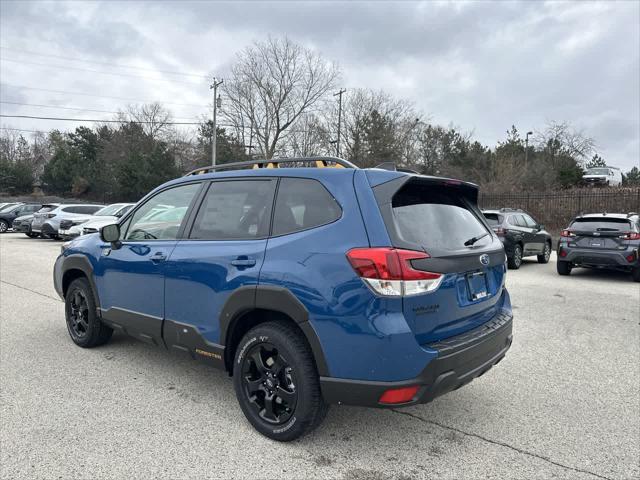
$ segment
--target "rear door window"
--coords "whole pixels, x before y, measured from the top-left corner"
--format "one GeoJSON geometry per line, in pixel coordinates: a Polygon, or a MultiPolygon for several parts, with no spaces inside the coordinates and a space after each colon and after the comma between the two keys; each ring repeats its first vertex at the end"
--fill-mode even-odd
{"type": "Polygon", "coordinates": [[[275,180],[267,179],[265,180],[234,180],[213,182],[210,186],[196,216],[189,238],[205,240],[245,240],[263,238],[268,236],[271,212],[275,190],[275,180]]]}
{"type": "Polygon", "coordinates": [[[581,231],[629,231],[632,226],[630,220],[615,218],[599,218],[580,218],[573,221],[569,228],[572,230],[581,231]]]}
{"type": "Polygon", "coordinates": [[[330,223],[340,218],[342,212],[340,207],[333,197],[320,182],[312,179],[292,178],[282,178],[279,185],[274,217],[273,234],[274,236],[287,234],[309,229],[330,223]]]}
{"type": "MultiPolygon", "coordinates": [[[[408,186],[402,189],[393,197],[392,206],[397,230],[402,240],[411,243],[421,245],[426,249],[432,248],[449,251],[467,248],[464,243],[474,237],[489,233],[482,223],[471,210],[470,206],[458,195],[444,187],[423,187],[418,184],[408,186]]],[[[488,235],[476,242],[475,246],[485,245],[492,241],[492,236],[488,235]]]]}

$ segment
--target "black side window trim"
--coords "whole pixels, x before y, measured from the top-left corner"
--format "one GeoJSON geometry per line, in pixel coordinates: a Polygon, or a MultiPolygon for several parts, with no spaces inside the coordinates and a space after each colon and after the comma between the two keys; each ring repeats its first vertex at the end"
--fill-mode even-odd
{"type": "Polygon", "coordinates": [[[263,240],[268,239],[271,235],[275,205],[280,179],[279,177],[227,177],[223,178],[208,180],[198,197],[196,206],[188,217],[188,220],[185,226],[183,240],[196,241],[223,242],[230,241],[242,241],[263,240]],[[248,181],[271,181],[275,182],[274,193],[271,207],[269,228],[266,236],[236,239],[231,238],[227,239],[203,239],[191,238],[192,233],[196,218],[203,204],[209,190],[214,183],[234,181],[248,181]]]}
{"type": "MultiPolygon", "coordinates": [[[[174,184],[156,192],[153,196],[146,198],[144,202],[141,202],[135,205],[135,208],[130,209],[128,213],[117,222],[119,225],[123,225],[143,206],[158,195],[166,191],[171,189],[193,184],[199,184],[200,188],[193,197],[180,226],[175,240],[181,240],[184,234],[185,228],[191,218],[191,214],[195,205],[199,205],[196,202],[201,200],[203,186],[207,183],[199,180],[195,181],[174,184]]],[[[123,238],[122,242],[131,243],[145,243],[163,241],[168,241],[164,239],[151,240],[124,240],[123,238]]],[[[127,232],[121,232],[121,236],[125,236],[127,232]]]]}
{"type": "Polygon", "coordinates": [[[280,184],[279,180],[277,190],[274,196],[274,203],[273,205],[271,223],[269,233],[269,238],[276,238],[299,233],[332,224],[343,218],[344,210],[342,206],[330,191],[326,187],[322,182],[316,179],[308,177],[302,177],[286,176],[279,179],[298,179],[315,181],[322,186],[322,187],[333,200],[338,207],[341,214],[332,221],[287,233],[276,235],[273,234],[273,228],[277,201],[280,184]]]}

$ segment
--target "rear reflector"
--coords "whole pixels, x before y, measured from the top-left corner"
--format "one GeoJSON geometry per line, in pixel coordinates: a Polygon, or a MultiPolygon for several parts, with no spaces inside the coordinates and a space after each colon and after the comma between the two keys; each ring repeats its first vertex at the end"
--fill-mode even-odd
{"type": "Polygon", "coordinates": [[[398,249],[387,247],[379,248],[356,248],[347,252],[347,258],[353,268],[366,284],[378,294],[386,296],[395,296],[412,295],[431,292],[438,288],[443,278],[443,274],[423,271],[415,269],[411,264],[411,260],[430,258],[428,254],[424,252],[398,249]]]}
{"type": "Polygon", "coordinates": [[[379,400],[379,403],[384,404],[398,404],[410,402],[412,400],[413,400],[420,386],[409,387],[396,389],[392,389],[385,391],[379,400]]]}
{"type": "Polygon", "coordinates": [[[567,252],[563,249],[560,249],[559,253],[560,257],[565,257],[567,256],[567,252]]]}
{"type": "Polygon", "coordinates": [[[626,260],[630,263],[634,262],[637,258],[637,253],[638,252],[634,251],[632,253],[626,256],[626,260]]]}

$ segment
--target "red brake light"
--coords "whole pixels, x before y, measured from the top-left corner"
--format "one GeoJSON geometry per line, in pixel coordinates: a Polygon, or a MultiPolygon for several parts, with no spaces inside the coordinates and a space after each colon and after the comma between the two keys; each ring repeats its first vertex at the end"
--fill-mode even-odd
{"type": "Polygon", "coordinates": [[[626,240],[640,240],[640,233],[636,232],[626,232],[620,237],[626,240]]]}
{"type": "Polygon", "coordinates": [[[410,261],[416,259],[431,258],[428,254],[423,252],[390,248],[358,248],[350,250],[347,254],[347,258],[360,277],[367,278],[387,280],[408,280],[431,279],[438,278],[440,274],[415,270],[411,265],[410,261]]]}
{"type": "Polygon", "coordinates": [[[443,278],[443,274],[417,270],[410,264],[411,260],[430,258],[426,252],[397,249],[389,247],[381,247],[377,248],[356,248],[349,251],[346,255],[349,262],[356,272],[365,282],[371,288],[377,293],[386,296],[399,296],[426,293],[436,290],[443,278]]]}
{"type": "Polygon", "coordinates": [[[378,403],[385,404],[397,404],[406,403],[412,400],[415,396],[420,386],[414,386],[412,387],[407,387],[403,388],[386,390],[380,398],[378,403]]]}
{"type": "Polygon", "coordinates": [[[564,237],[575,237],[575,234],[571,231],[567,229],[563,230],[562,229],[561,236],[564,237]]]}
{"type": "Polygon", "coordinates": [[[500,236],[505,236],[506,232],[506,231],[504,228],[500,227],[493,229],[497,236],[502,237],[500,236]]]}

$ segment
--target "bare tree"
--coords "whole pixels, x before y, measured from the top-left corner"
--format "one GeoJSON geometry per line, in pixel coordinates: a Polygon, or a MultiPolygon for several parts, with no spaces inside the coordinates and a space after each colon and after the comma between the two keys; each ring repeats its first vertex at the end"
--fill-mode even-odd
{"type": "Polygon", "coordinates": [[[164,107],[160,103],[156,103],[137,105],[129,105],[125,111],[119,111],[116,118],[123,123],[134,122],[140,123],[144,132],[154,140],[171,136],[171,126],[169,123],[172,118],[171,113],[164,107]]]}
{"type": "Polygon", "coordinates": [[[565,155],[574,158],[583,163],[592,156],[596,148],[595,141],[591,138],[585,135],[583,131],[576,130],[567,122],[557,122],[553,121],[547,123],[543,131],[536,131],[534,139],[539,148],[546,151],[553,157],[560,155],[565,155]]]}
{"type": "Polygon", "coordinates": [[[270,37],[267,41],[255,43],[238,54],[237,59],[231,70],[231,76],[223,85],[223,90],[228,100],[222,115],[235,127],[238,138],[247,138],[247,128],[250,136],[257,140],[258,146],[265,158],[272,158],[276,152],[280,143],[287,135],[288,131],[304,113],[316,106],[335,85],[339,75],[338,66],[325,60],[319,53],[297,44],[285,37],[278,39],[270,37]]]}

